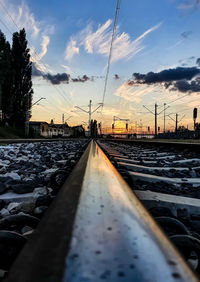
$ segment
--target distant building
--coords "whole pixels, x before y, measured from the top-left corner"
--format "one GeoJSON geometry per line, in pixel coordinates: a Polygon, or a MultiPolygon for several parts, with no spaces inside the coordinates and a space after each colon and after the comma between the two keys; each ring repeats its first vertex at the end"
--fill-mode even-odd
{"type": "Polygon", "coordinates": [[[67,123],[63,124],[54,124],[53,121],[52,119],[49,125],[47,122],[35,122],[37,121],[30,122],[30,128],[32,128],[32,130],[35,136],[40,136],[46,138],[53,138],[72,137],[76,137],[85,136],[85,131],[82,125],[70,127],[67,123]]]}
{"type": "Polygon", "coordinates": [[[73,136],[76,137],[85,136],[85,131],[82,125],[78,125],[80,126],[76,126],[72,127],[73,132],[73,136]]]}
{"type": "MultiPolygon", "coordinates": [[[[48,126],[48,123],[43,121],[30,121],[29,126],[30,124],[30,126],[31,131],[32,129],[33,135],[38,136],[42,136],[44,131],[44,128],[48,126]]],[[[44,137],[46,137],[45,135],[44,137]]]]}
{"type": "Polygon", "coordinates": [[[55,137],[63,137],[64,133],[63,125],[61,124],[51,124],[49,125],[48,126],[48,137],[54,138],[55,137]]]}

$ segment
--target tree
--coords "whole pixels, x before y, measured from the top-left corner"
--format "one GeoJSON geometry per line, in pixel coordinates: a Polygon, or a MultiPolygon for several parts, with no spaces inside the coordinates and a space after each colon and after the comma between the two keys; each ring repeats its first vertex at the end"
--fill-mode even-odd
{"type": "Polygon", "coordinates": [[[13,106],[12,99],[12,92],[13,76],[14,72],[12,68],[12,55],[10,46],[9,42],[6,42],[5,47],[5,52],[6,70],[6,78],[2,86],[2,101],[3,119],[5,121],[9,121],[10,118],[12,114],[14,105],[13,106]]]}
{"type": "Polygon", "coordinates": [[[21,31],[13,33],[13,37],[12,54],[13,60],[12,67],[13,65],[14,75],[12,89],[12,101],[14,106],[13,109],[13,113],[11,119],[12,124],[17,127],[24,127],[27,115],[27,113],[30,114],[31,107],[32,103],[32,95],[33,93],[31,76],[32,72],[32,64],[30,61],[30,57],[29,50],[27,46],[26,34],[25,29],[19,30],[21,31]]]}
{"type": "Polygon", "coordinates": [[[4,53],[6,40],[4,35],[0,30],[0,110],[2,110],[2,86],[4,82],[5,78],[5,68],[4,53]]]}
{"type": "Polygon", "coordinates": [[[97,125],[97,121],[95,120],[93,121],[92,119],[90,125],[91,132],[91,136],[92,138],[96,138],[98,134],[97,125]]]}
{"type": "Polygon", "coordinates": [[[8,116],[12,110],[11,107],[11,89],[13,76],[12,65],[12,57],[11,50],[9,42],[7,42],[5,37],[3,33],[0,30],[0,110],[2,110],[4,120],[8,118],[8,116]]]}
{"type": "Polygon", "coordinates": [[[177,130],[177,131],[182,132],[187,132],[188,130],[185,126],[181,125],[183,126],[179,126],[177,130]]]}

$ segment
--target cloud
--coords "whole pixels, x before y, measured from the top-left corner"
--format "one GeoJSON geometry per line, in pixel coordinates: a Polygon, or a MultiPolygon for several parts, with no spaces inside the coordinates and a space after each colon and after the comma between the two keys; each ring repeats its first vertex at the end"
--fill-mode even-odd
{"type": "Polygon", "coordinates": [[[145,85],[144,86],[138,85],[130,85],[129,83],[125,82],[116,90],[115,95],[123,98],[126,100],[136,103],[140,103],[142,100],[143,96],[144,96],[152,92],[155,88],[154,86],[150,87],[145,85]]]}
{"type": "Polygon", "coordinates": [[[184,43],[184,41],[183,37],[182,39],[178,40],[176,43],[171,46],[167,47],[167,50],[172,50],[176,47],[179,46],[183,41],[184,43]]]}
{"type": "Polygon", "coordinates": [[[53,84],[57,84],[57,85],[61,83],[69,83],[69,78],[70,76],[68,74],[64,73],[58,73],[54,75],[53,75],[49,73],[48,73],[44,75],[43,74],[43,78],[47,80],[53,84]]]}
{"type": "Polygon", "coordinates": [[[42,50],[40,54],[39,55],[40,60],[42,60],[40,59],[44,57],[44,56],[47,52],[47,48],[50,42],[50,37],[46,35],[43,35],[43,40],[41,44],[42,50]]]}
{"type": "Polygon", "coordinates": [[[79,54],[79,47],[76,46],[77,43],[75,42],[77,41],[71,38],[69,43],[68,44],[66,48],[65,58],[68,60],[71,60],[72,58],[75,54],[79,54]]]}
{"type": "Polygon", "coordinates": [[[181,32],[181,36],[185,39],[189,37],[192,33],[192,31],[186,31],[182,33],[181,32]]]}
{"type": "Polygon", "coordinates": [[[175,90],[179,90],[181,92],[200,92],[200,82],[197,78],[196,80],[194,80],[190,82],[189,82],[186,80],[184,80],[176,81],[173,85],[172,89],[175,90]]]}
{"type": "Polygon", "coordinates": [[[200,68],[200,59],[199,57],[196,61],[196,63],[200,68]]]}
{"type": "Polygon", "coordinates": [[[71,80],[74,82],[86,82],[87,80],[91,80],[90,79],[87,75],[83,75],[82,78],[78,77],[79,78],[72,78],[71,80]]]}
{"type": "Polygon", "coordinates": [[[40,70],[34,62],[32,62],[32,76],[36,76],[35,77],[39,76],[43,76],[44,72],[43,74],[43,71],[40,70]]]}
{"type": "Polygon", "coordinates": [[[46,63],[45,66],[41,61],[47,52],[48,45],[50,44],[50,35],[54,34],[55,29],[54,25],[48,24],[44,21],[38,21],[33,13],[28,6],[23,0],[20,4],[12,4],[11,1],[2,0],[2,11],[6,11],[0,15],[1,18],[9,28],[9,30],[14,32],[16,29],[20,29],[25,28],[30,47],[31,60],[37,67],[37,69],[43,72],[50,72],[49,67],[46,63]],[[37,50],[39,46],[42,49],[38,52],[37,50]],[[31,41],[31,46],[30,44],[31,41]]]}
{"type": "Polygon", "coordinates": [[[82,32],[83,34],[85,33],[83,41],[84,46],[86,51],[91,54],[95,53],[106,54],[108,53],[109,43],[109,42],[111,38],[111,31],[109,28],[113,22],[109,19],[94,32],[92,32],[92,28],[91,24],[82,32]]]}
{"type": "Polygon", "coordinates": [[[167,69],[157,73],[151,72],[150,72],[146,74],[134,73],[133,75],[134,79],[127,82],[129,85],[142,84],[152,85],[153,84],[161,84],[167,89],[175,91],[177,90],[181,92],[200,92],[200,69],[195,67],[178,67],[174,69],[167,69]]]}
{"type": "Polygon", "coordinates": [[[166,49],[169,50],[173,49],[178,46],[182,43],[189,38],[192,33],[192,31],[185,31],[183,32],[182,32],[180,36],[181,36],[181,40],[180,38],[176,43],[171,46],[170,46],[166,49]]]}
{"type": "Polygon", "coordinates": [[[72,73],[73,73],[71,68],[69,66],[65,65],[61,65],[66,71],[66,72],[71,74],[72,73]]]}
{"type": "Polygon", "coordinates": [[[44,57],[47,52],[47,48],[50,42],[50,37],[46,35],[43,35],[42,37],[42,41],[41,45],[42,49],[41,52],[36,54],[35,48],[34,47],[30,48],[30,52],[32,61],[37,64],[38,63],[39,65],[39,60],[40,62],[43,57],[44,57]]]}
{"type": "MultiPolygon", "coordinates": [[[[111,25],[113,20],[109,19],[103,24],[98,26],[96,30],[93,29],[92,23],[88,24],[85,29],[84,29],[77,34],[71,37],[69,42],[66,48],[66,59],[69,60],[76,54],[79,54],[80,47],[83,47],[85,51],[89,54],[98,54],[106,57],[109,55],[110,47],[112,33],[112,29],[111,25]]],[[[120,33],[119,28],[117,26],[116,35],[113,43],[112,62],[115,62],[124,59],[128,60],[145,48],[142,43],[146,36],[160,27],[161,23],[160,23],[148,29],[142,34],[137,38],[131,41],[129,34],[124,32],[120,33]]]]}
{"type": "MultiPolygon", "coordinates": [[[[3,8],[5,8],[8,12],[13,21],[12,22],[13,26],[14,25],[13,20],[15,23],[20,29],[24,27],[31,35],[33,39],[37,38],[40,32],[40,22],[36,20],[34,15],[30,10],[26,3],[23,0],[20,5],[17,6],[16,4],[14,5],[4,0],[2,3],[3,8]]],[[[9,17],[5,17],[6,22],[8,18],[9,17]]],[[[16,25],[15,28],[16,30],[16,25]]]]}
{"type": "Polygon", "coordinates": [[[65,73],[60,73],[56,74],[46,73],[46,72],[41,70],[40,67],[38,70],[38,66],[36,62],[35,64],[33,61],[32,66],[32,76],[35,77],[41,77],[46,80],[50,82],[52,84],[69,83],[69,81],[70,75],[65,73]]]}
{"type": "Polygon", "coordinates": [[[149,84],[153,83],[170,82],[177,80],[180,80],[185,79],[190,80],[197,75],[200,74],[200,69],[193,67],[189,68],[189,67],[184,68],[182,67],[176,67],[178,68],[164,70],[158,73],[150,72],[146,74],[134,73],[133,75],[137,82],[138,83],[144,83],[149,84]]]}
{"type": "Polygon", "coordinates": [[[183,1],[177,8],[182,11],[185,12],[194,10],[199,7],[200,3],[200,0],[186,0],[188,1],[183,1]]]}
{"type": "Polygon", "coordinates": [[[43,36],[43,40],[41,44],[42,49],[40,53],[36,53],[35,47],[31,47],[30,50],[31,60],[34,64],[33,63],[35,70],[34,68],[34,73],[38,73],[36,72],[39,71],[43,73],[49,71],[49,67],[41,61],[41,60],[47,52],[47,46],[48,46],[50,42],[50,38],[47,36],[43,36]]]}
{"type": "Polygon", "coordinates": [[[37,63],[32,63],[32,76],[35,77],[41,77],[44,79],[48,81],[52,84],[57,84],[73,82],[85,82],[89,80],[92,81],[94,80],[86,75],[81,76],[83,77],[71,78],[70,79],[70,74],[64,73],[56,73],[58,74],[46,73],[45,71],[41,71],[38,67],[37,63]]]}

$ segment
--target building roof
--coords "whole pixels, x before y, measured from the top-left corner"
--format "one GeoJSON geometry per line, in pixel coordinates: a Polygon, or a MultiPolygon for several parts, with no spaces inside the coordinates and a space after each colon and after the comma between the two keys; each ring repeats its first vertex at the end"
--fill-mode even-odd
{"type": "Polygon", "coordinates": [[[30,125],[35,125],[48,124],[47,122],[43,121],[30,121],[30,123],[29,121],[30,125]]]}

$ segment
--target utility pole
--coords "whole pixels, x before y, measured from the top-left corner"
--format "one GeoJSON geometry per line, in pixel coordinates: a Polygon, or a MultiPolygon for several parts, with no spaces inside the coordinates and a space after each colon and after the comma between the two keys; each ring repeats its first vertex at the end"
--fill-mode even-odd
{"type": "Polygon", "coordinates": [[[195,126],[197,117],[197,108],[194,108],[193,113],[194,126],[194,130],[195,130],[195,126]]]}
{"type": "Polygon", "coordinates": [[[91,112],[92,100],[90,100],[89,103],[89,131],[91,137],[91,117],[92,113],[91,112]]]}
{"type": "Polygon", "coordinates": [[[168,117],[175,122],[175,132],[179,131],[178,130],[178,124],[185,116],[184,114],[180,120],[178,120],[178,114],[177,112],[175,118],[176,119],[172,118],[169,114],[168,117]]]}
{"type": "Polygon", "coordinates": [[[89,106],[88,104],[89,110],[87,111],[78,106],[75,106],[75,108],[76,108],[88,114],[89,114],[89,119],[88,124],[89,122],[88,126],[89,132],[89,136],[91,136],[91,118],[93,113],[97,111],[100,107],[102,107],[103,104],[101,103],[99,103],[99,106],[95,109],[92,111],[92,100],[89,100],[89,106]]]}
{"type": "Polygon", "coordinates": [[[165,108],[166,104],[165,102],[164,105],[164,130],[163,130],[165,134],[165,130],[166,120],[166,106],[165,108]]]}
{"type": "Polygon", "coordinates": [[[115,121],[125,121],[126,123],[126,130],[128,134],[128,123],[130,120],[129,119],[125,119],[117,117],[118,116],[113,116],[113,120],[112,129],[114,130],[115,125],[115,121]]]}
{"type": "Polygon", "coordinates": [[[135,123],[135,129],[137,135],[137,120],[135,123]]]}
{"type": "Polygon", "coordinates": [[[155,104],[155,111],[154,112],[149,109],[144,105],[143,106],[144,108],[148,110],[148,112],[149,112],[155,116],[155,137],[157,137],[157,130],[158,132],[157,127],[157,116],[159,115],[168,108],[170,107],[168,106],[169,107],[164,107],[164,111],[163,109],[162,111],[158,113],[157,110],[158,106],[156,102],[155,104]]]}
{"type": "Polygon", "coordinates": [[[25,121],[25,137],[28,137],[29,135],[29,121],[30,117],[29,104],[29,95],[28,93],[27,102],[27,107],[25,121]]]}
{"type": "Polygon", "coordinates": [[[157,137],[157,114],[158,116],[157,110],[157,106],[158,108],[157,103],[155,103],[155,112],[153,112],[150,110],[144,105],[143,106],[144,108],[148,110],[148,112],[149,112],[155,116],[155,137],[157,137]]]}
{"type": "Polygon", "coordinates": [[[63,125],[65,121],[64,118],[64,114],[62,114],[62,123],[63,125]]]}
{"type": "MultiPolygon", "coordinates": [[[[30,113],[31,109],[29,111],[29,98],[28,96],[27,103],[27,109],[26,113],[25,126],[25,136],[28,137],[29,133],[29,127],[30,113]]],[[[39,102],[40,101],[43,99],[47,99],[43,97],[41,97],[41,98],[32,104],[31,108],[39,102]]]]}
{"type": "Polygon", "coordinates": [[[73,116],[69,116],[68,118],[64,120],[63,124],[71,118],[73,116]]]}
{"type": "Polygon", "coordinates": [[[158,107],[156,102],[155,105],[155,137],[157,137],[157,107],[158,107]]]}
{"type": "Polygon", "coordinates": [[[102,126],[101,121],[98,125],[100,134],[100,138],[102,135],[102,126]]]}
{"type": "Polygon", "coordinates": [[[176,112],[176,116],[175,127],[175,131],[177,134],[178,124],[178,114],[176,112]]]}

